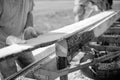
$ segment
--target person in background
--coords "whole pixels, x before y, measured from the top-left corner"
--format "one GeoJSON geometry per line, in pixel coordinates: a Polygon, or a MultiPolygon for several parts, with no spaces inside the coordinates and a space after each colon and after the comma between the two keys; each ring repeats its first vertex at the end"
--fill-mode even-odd
{"type": "Polygon", "coordinates": [[[109,8],[112,9],[113,1],[114,0],[107,0],[109,5],[109,8]]]}
{"type": "MultiPolygon", "coordinates": [[[[26,40],[29,39],[36,37],[40,34],[34,29],[33,24],[33,17],[32,13],[33,7],[34,5],[33,0],[0,0],[0,48],[2,48],[9,45],[16,44],[22,44],[26,43],[26,40]]],[[[23,68],[35,61],[35,60],[32,53],[30,52],[23,52],[22,55],[17,58],[17,61],[14,60],[16,59],[10,59],[12,58],[5,60],[4,59],[1,63],[0,61],[0,69],[1,75],[4,77],[2,78],[6,78],[11,75],[15,73],[16,71],[17,73],[16,61],[22,69],[23,68]]],[[[1,53],[4,54],[6,53],[1,53]]]]}
{"type": "MultiPolygon", "coordinates": [[[[111,4],[110,0],[75,0],[74,3],[74,7],[73,12],[75,16],[75,19],[74,17],[75,22],[78,22],[85,19],[86,18],[88,18],[103,11],[109,10],[111,8],[109,7],[111,4]]],[[[98,80],[97,76],[96,78],[95,75],[95,74],[92,68],[90,67],[85,67],[80,69],[83,74],[88,77],[92,79],[98,80]]],[[[89,59],[93,59],[94,57],[94,55],[89,53],[87,54],[86,52],[83,57],[80,59],[80,63],[81,63],[89,59]]]]}
{"type": "Polygon", "coordinates": [[[88,5],[89,1],[90,0],[74,0],[74,5],[73,12],[75,16],[75,22],[77,22],[84,19],[85,9],[86,5],[88,5]]]}
{"type": "Polygon", "coordinates": [[[74,7],[73,11],[75,18],[74,17],[75,22],[77,22],[89,17],[94,15],[102,11],[109,10],[108,5],[109,7],[108,1],[110,0],[106,1],[108,0],[75,0],[74,3],[74,7]]]}

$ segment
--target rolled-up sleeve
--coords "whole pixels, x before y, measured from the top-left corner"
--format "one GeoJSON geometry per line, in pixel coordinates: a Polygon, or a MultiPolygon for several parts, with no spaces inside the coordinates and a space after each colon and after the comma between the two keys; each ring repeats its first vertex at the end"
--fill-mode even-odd
{"type": "Polygon", "coordinates": [[[34,1],[32,0],[30,0],[29,3],[29,11],[31,12],[33,9],[34,5],[34,1]]]}
{"type": "Polygon", "coordinates": [[[2,12],[1,6],[0,7],[0,16],[2,12]]]}
{"type": "Polygon", "coordinates": [[[0,0],[0,17],[2,13],[2,3],[3,5],[2,1],[3,0],[0,0]]]}
{"type": "Polygon", "coordinates": [[[33,16],[32,12],[34,5],[34,1],[33,0],[29,0],[29,10],[27,16],[27,18],[25,28],[26,30],[26,28],[31,26],[32,28],[33,26],[33,16]]]}

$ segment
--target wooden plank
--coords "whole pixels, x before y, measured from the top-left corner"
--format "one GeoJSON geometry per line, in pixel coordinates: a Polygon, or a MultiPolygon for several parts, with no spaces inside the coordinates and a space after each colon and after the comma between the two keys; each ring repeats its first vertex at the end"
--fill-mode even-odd
{"type": "MultiPolygon", "coordinates": [[[[67,60],[68,54],[68,45],[66,40],[63,40],[57,43],[56,44],[56,48],[57,62],[57,70],[61,70],[67,68],[68,66],[68,58],[67,60]]],[[[60,76],[60,80],[68,80],[68,75],[62,75],[64,76],[60,76]]]]}
{"type": "Polygon", "coordinates": [[[111,26],[113,27],[117,27],[115,26],[120,27],[120,22],[118,22],[117,21],[111,26]]]}
{"type": "Polygon", "coordinates": [[[106,35],[119,35],[120,33],[120,27],[112,27],[106,31],[105,34],[106,35]]]}
{"type": "MultiPolygon", "coordinates": [[[[85,38],[87,36],[85,35],[86,33],[85,32],[94,32],[96,37],[100,36],[103,32],[100,33],[98,34],[97,34],[97,31],[101,30],[101,28],[106,30],[107,28],[102,28],[102,26],[104,27],[104,26],[106,27],[105,25],[107,25],[110,26],[118,17],[119,16],[119,12],[118,13],[116,12],[114,14],[112,14],[101,21],[98,24],[96,23],[96,25],[95,26],[89,26],[88,28],[86,28],[81,31],[80,32],[78,31],[79,33],[76,33],[77,31],[74,34],[73,33],[70,33],[72,35],[78,34],[81,35],[82,34],[83,37],[82,38],[85,38]],[[85,33],[84,35],[82,33],[85,33]],[[104,26],[102,25],[105,24],[104,26]],[[110,22],[108,22],[109,20],[110,22]],[[112,23],[111,21],[113,21],[112,23]],[[107,22],[107,24],[105,24],[107,22]],[[113,18],[113,17],[115,17],[113,18]],[[97,28],[97,27],[99,27],[97,28]]],[[[11,77],[9,77],[9,79],[6,79],[6,80],[13,80],[20,75],[26,74],[28,72],[28,73],[33,72],[33,70],[36,70],[44,65],[45,68],[45,63],[46,63],[46,61],[45,62],[40,60],[30,65],[31,65],[24,69],[23,70],[17,73],[11,77]],[[42,65],[42,62],[43,62],[43,65],[42,65]],[[38,63],[40,63],[38,64],[38,63]],[[38,66],[38,65],[40,65],[38,66]],[[37,66],[37,67],[36,67],[37,66]]],[[[49,62],[51,59],[50,58],[47,58],[47,62],[49,62]]],[[[29,49],[32,49],[36,47],[33,47],[31,48],[31,46],[30,47],[29,49]]],[[[39,44],[39,39],[36,39],[36,41],[38,41],[39,44]]],[[[56,31],[55,32],[53,31],[53,33],[56,33],[56,31]]],[[[29,43],[27,46],[30,45],[29,43]]],[[[34,44],[31,44],[32,45],[34,46],[34,44]]],[[[63,31],[60,29],[60,31],[63,31]]],[[[80,38],[81,36],[79,36],[80,38]]],[[[37,45],[37,46],[39,46],[37,45]]],[[[53,64],[55,64],[53,63],[53,64]]],[[[60,32],[59,33],[60,33],[60,32]]],[[[61,32],[62,33],[62,32],[61,32]]],[[[61,38],[60,38],[61,39],[61,38]]],[[[86,38],[87,39],[87,38],[86,38]]],[[[83,39],[84,40],[84,39],[83,39]]],[[[32,41],[32,40],[31,40],[32,41]]],[[[37,44],[37,43],[36,43],[37,44]]],[[[36,45],[35,45],[36,46],[36,45]]],[[[49,57],[49,56],[48,57],[49,57]]]]}
{"type": "Polygon", "coordinates": [[[7,56],[11,56],[9,55],[15,56],[16,54],[26,50],[29,50],[30,51],[35,49],[39,47],[43,47],[54,43],[61,40],[69,37],[76,34],[77,33],[81,34],[85,32],[87,32],[91,30],[94,30],[95,37],[97,37],[103,33],[104,32],[105,32],[108,27],[106,28],[102,28],[103,25],[106,26],[105,27],[110,25],[116,20],[117,20],[120,15],[120,11],[105,11],[107,12],[103,12],[99,14],[84,20],[77,23],[75,23],[71,25],[69,25],[65,27],[52,31],[33,39],[28,40],[26,44],[22,45],[18,45],[16,44],[6,47],[2,49],[0,49],[0,53],[3,55],[0,55],[0,58],[5,58],[7,56]],[[102,30],[100,29],[104,29],[103,31],[99,32],[99,33],[98,35],[98,31],[102,30]],[[106,24],[104,25],[103,22],[104,23],[106,24]],[[107,21],[107,25],[106,23],[107,21]]]}
{"type": "Polygon", "coordinates": [[[116,51],[120,50],[120,46],[111,46],[99,45],[93,45],[89,44],[88,46],[95,49],[99,51],[116,51]]]}
{"type": "Polygon", "coordinates": [[[109,17],[108,17],[105,19],[101,21],[101,22],[94,26],[95,28],[93,30],[96,38],[97,37],[98,37],[109,29],[109,28],[120,16],[119,12],[118,12],[114,14],[109,17]],[[97,26],[97,27],[96,28],[96,26],[97,26]]]}
{"type": "Polygon", "coordinates": [[[113,44],[117,43],[116,44],[118,43],[119,45],[120,41],[120,35],[104,35],[100,36],[97,40],[97,41],[110,43],[115,43],[113,44]]]}

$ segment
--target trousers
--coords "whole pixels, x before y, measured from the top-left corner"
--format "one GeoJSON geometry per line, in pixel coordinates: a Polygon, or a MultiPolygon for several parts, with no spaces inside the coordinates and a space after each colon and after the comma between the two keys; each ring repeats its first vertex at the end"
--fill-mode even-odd
{"type": "MultiPolygon", "coordinates": [[[[23,68],[34,62],[35,60],[33,55],[32,52],[22,52],[24,53],[20,53],[22,54],[16,58],[9,58],[0,62],[0,71],[3,77],[3,78],[7,78],[9,76],[15,73],[16,71],[17,73],[17,68],[16,64],[17,64],[22,68],[23,68]]],[[[3,38],[7,35],[5,33],[0,30],[0,49],[4,47],[6,47],[6,43],[4,39],[3,38]]],[[[0,54],[4,54],[6,53],[2,53],[0,54]]]]}

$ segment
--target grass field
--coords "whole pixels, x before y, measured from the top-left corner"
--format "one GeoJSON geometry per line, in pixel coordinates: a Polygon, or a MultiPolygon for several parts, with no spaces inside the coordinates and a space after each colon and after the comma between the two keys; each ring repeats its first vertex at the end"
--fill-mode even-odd
{"type": "Polygon", "coordinates": [[[48,31],[62,27],[66,25],[71,24],[74,22],[73,19],[73,14],[72,10],[73,6],[73,2],[71,1],[35,1],[34,12],[33,10],[34,18],[34,24],[38,27],[35,27],[39,29],[36,29],[42,32],[47,31],[48,31]]]}

